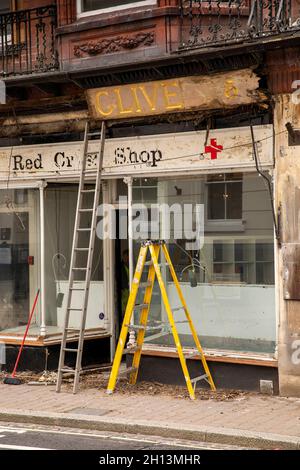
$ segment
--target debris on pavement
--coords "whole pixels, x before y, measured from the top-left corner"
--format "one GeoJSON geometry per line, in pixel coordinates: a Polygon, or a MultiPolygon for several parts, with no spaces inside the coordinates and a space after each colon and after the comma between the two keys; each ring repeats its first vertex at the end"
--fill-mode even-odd
{"type": "MultiPolygon", "coordinates": [[[[167,396],[175,398],[189,398],[185,385],[176,385],[164,384],[157,382],[151,382],[141,381],[134,385],[130,385],[126,379],[118,380],[116,390],[116,394],[129,395],[148,395],[153,396],[158,395],[167,396]]],[[[202,400],[226,401],[233,400],[242,400],[250,396],[251,392],[242,391],[236,390],[220,389],[214,392],[209,389],[196,388],[196,398],[202,400]]],[[[84,371],[80,381],[80,390],[83,391],[89,389],[99,389],[105,391],[107,386],[110,371],[107,366],[101,370],[84,371]]],[[[19,375],[23,383],[34,385],[56,385],[57,373],[55,372],[45,371],[41,373],[28,372],[20,372],[19,375]]],[[[65,378],[64,381],[67,387],[71,389],[73,382],[72,378],[65,378]]],[[[0,380],[2,380],[7,374],[0,372],[0,380]]]]}

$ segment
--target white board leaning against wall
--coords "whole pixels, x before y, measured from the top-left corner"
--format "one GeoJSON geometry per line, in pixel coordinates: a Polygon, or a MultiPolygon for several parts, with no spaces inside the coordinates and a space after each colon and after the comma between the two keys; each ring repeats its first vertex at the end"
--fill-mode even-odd
{"type": "MultiPolygon", "coordinates": [[[[250,128],[246,127],[205,131],[112,139],[107,139],[105,145],[104,170],[102,174],[106,177],[113,177],[129,175],[159,174],[188,172],[193,173],[238,169],[253,170],[255,166],[250,128]]],[[[54,144],[19,146],[11,148],[0,148],[0,178],[6,180],[9,174],[12,179],[63,177],[68,178],[79,175],[83,144],[82,142],[67,142],[54,144]]],[[[254,132],[260,167],[270,169],[273,165],[273,125],[254,126],[254,132]]],[[[98,154],[99,142],[93,141],[89,147],[88,169],[92,172],[96,167],[96,161],[98,154]]]]}

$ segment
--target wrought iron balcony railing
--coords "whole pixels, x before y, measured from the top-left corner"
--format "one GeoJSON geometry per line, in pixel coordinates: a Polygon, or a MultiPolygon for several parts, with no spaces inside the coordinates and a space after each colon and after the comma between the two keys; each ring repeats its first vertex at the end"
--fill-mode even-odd
{"type": "Polygon", "coordinates": [[[0,63],[0,76],[5,77],[22,74],[43,73],[58,69],[58,56],[56,47],[55,32],[57,21],[57,13],[55,5],[50,5],[33,9],[23,10],[7,13],[0,15],[0,50],[1,54],[0,63]]]}
{"type": "Polygon", "coordinates": [[[297,1],[288,0],[181,0],[181,48],[206,47],[239,42],[247,40],[256,40],[284,33],[295,30],[300,30],[300,7],[297,1]]]}

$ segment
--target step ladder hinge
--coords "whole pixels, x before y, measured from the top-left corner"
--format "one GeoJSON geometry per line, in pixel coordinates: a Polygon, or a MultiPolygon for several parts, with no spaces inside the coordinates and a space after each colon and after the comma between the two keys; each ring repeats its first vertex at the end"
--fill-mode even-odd
{"type": "Polygon", "coordinates": [[[204,374],[202,375],[191,379],[191,383],[197,384],[196,383],[202,380],[206,380],[208,378],[207,374],[204,374]]]}
{"type": "Polygon", "coordinates": [[[120,372],[119,375],[120,376],[125,375],[132,374],[132,373],[137,371],[137,368],[133,367],[132,367],[125,369],[126,370],[120,372]]]}
{"type": "Polygon", "coordinates": [[[134,307],[135,310],[139,310],[148,308],[149,306],[149,304],[136,304],[134,307]]]}

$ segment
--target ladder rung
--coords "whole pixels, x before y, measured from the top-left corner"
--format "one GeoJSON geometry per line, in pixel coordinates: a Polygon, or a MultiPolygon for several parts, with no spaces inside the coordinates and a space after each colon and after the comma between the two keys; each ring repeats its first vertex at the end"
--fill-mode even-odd
{"type": "Polygon", "coordinates": [[[123,350],[123,354],[134,353],[142,349],[143,348],[136,346],[138,347],[127,348],[123,350]]]}
{"type": "Polygon", "coordinates": [[[187,320],[181,320],[179,321],[175,321],[175,324],[180,324],[189,323],[189,321],[187,320]]]}
{"type": "Polygon", "coordinates": [[[148,282],[141,282],[139,286],[142,288],[152,287],[150,286],[152,286],[152,282],[150,281],[146,281],[148,282]]]}
{"type": "Polygon", "coordinates": [[[148,307],[149,307],[150,304],[138,304],[134,306],[135,311],[137,309],[144,309],[148,307]]]}
{"type": "Polygon", "coordinates": [[[191,378],[191,383],[195,383],[194,384],[198,382],[198,381],[205,380],[209,377],[208,376],[207,374],[203,374],[203,375],[196,377],[192,379],[191,378]]]}
{"type": "Polygon", "coordinates": [[[72,270],[77,271],[86,271],[87,270],[87,266],[86,268],[82,267],[78,268],[72,268],[72,270]]]}
{"type": "Polygon", "coordinates": [[[128,325],[124,325],[130,329],[139,330],[145,330],[147,331],[161,329],[161,325],[155,326],[151,326],[137,325],[132,324],[128,325]]]}
{"type": "Polygon", "coordinates": [[[77,231],[82,232],[92,231],[91,230],[91,228],[89,227],[87,228],[78,228],[77,231]]]}
{"type": "Polygon", "coordinates": [[[83,311],[83,309],[81,308],[73,308],[71,307],[67,309],[70,311],[83,311]]]}
{"type": "Polygon", "coordinates": [[[90,209],[79,209],[79,212],[83,213],[92,212],[95,210],[92,208],[90,209]]]}
{"type": "Polygon", "coordinates": [[[162,329],[162,325],[157,325],[159,326],[148,326],[146,327],[146,331],[160,330],[162,329]]]}
{"type": "Polygon", "coordinates": [[[71,291],[85,291],[85,289],[83,288],[70,288],[71,291]]]}
{"type": "Polygon", "coordinates": [[[146,326],[142,325],[138,325],[131,324],[127,325],[124,325],[127,327],[132,329],[141,330],[145,330],[146,328],[146,326]]]}
{"type": "Polygon", "coordinates": [[[62,368],[61,371],[63,373],[67,373],[74,374],[75,376],[76,371],[74,369],[62,368]]]}
{"type": "Polygon", "coordinates": [[[101,136],[101,132],[93,132],[95,133],[90,133],[86,134],[89,136],[87,137],[99,136],[100,137],[101,136]]]}
{"type": "Polygon", "coordinates": [[[84,189],[80,191],[83,193],[95,193],[95,189],[91,189],[87,190],[84,189]]]}
{"type": "Polygon", "coordinates": [[[89,248],[75,248],[75,252],[76,251],[82,252],[89,251],[89,248]]]}
{"type": "Polygon", "coordinates": [[[79,350],[77,349],[67,348],[62,349],[66,352],[74,352],[78,353],[79,350]]]}
{"type": "Polygon", "coordinates": [[[129,367],[131,368],[127,368],[126,370],[119,372],[119,376],[124,375],[131,374],[132,372],[136,372],[137,370],[137,368],[133,367],[129,367]]]}
{"type": "Polygon", "coordinates": [[[172,312],[179,311],[185,308],[182,306],[179,307],[171,308],[172,312]]]}
{"type": "MultiPolygon", "coordinates": [[[[153,265],[153,261],[151,259],[150,261],[146,261],[144,265],[145,266],[149,266],[153,265]]],[[[159,266],[163,266],[167,265],[167,263],[163,263],[159,262],[158,265],[159,266]]]]}

